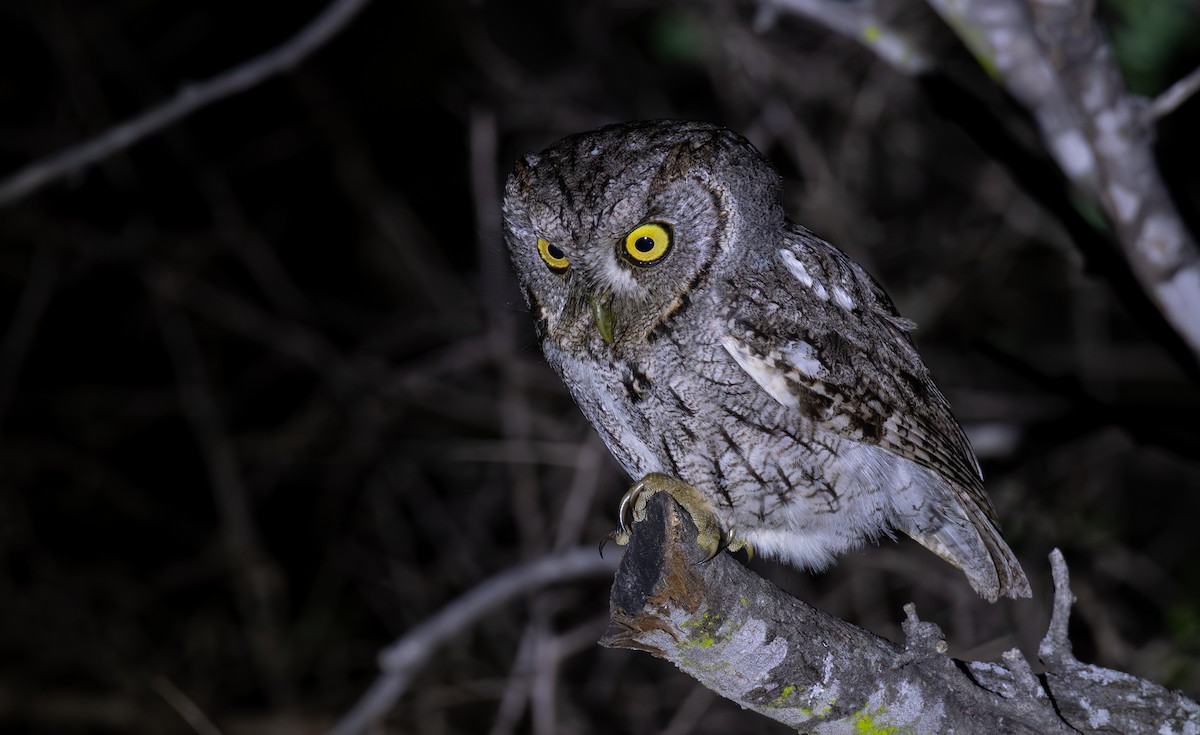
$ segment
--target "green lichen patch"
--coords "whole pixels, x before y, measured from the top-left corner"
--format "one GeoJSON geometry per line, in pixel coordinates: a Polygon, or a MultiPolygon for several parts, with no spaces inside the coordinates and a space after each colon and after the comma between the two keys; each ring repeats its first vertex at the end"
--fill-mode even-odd
{"type": "Polygon", "coordinates": [[[688,633],[688,642],[704,648],[710,648],[718,642],[729,637],[732,631],[721,631],[724,624],[722,616],[719,612],[705,612],[691,618],[683,623],[682,628],[688,633]]]}
{"type": "Polygon", "coordinates": [[[854,715],[853,723],[856,735],[900,735],[903,731],[895,726],[886,725],[878,722],[876,718],[882,713],[882,710],[878,710],[874,713],[870,713],[864,710],[854,715]]]}

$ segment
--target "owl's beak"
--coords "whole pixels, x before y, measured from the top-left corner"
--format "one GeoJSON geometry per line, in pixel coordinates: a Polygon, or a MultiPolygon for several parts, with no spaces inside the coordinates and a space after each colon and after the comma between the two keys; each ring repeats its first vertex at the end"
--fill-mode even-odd
{"type": "Polygon", "coordinates": [[[613,318],[609,295],[601,296],[589,295],[588,300],[591,306],[596,326],[603,340],[609,344],[613,344],[613,318]]]}

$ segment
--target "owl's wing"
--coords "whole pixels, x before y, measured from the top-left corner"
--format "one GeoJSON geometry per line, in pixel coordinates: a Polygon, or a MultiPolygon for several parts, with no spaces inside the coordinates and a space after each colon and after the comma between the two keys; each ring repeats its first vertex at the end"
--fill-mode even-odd
{"type": "Polygon", "coordinates": [[[783,288],[752,287],[741,291],[731,311],[724,346],[734,359],[770,395],[820,427],[851,440],[875,445],[931,471],[940,481],[929,489],[937,500],[934,521],[913,519],[902,530],[965,572],[981,595],[993,600],[997,594],[1028,594],[1028,585],[1018,563],[999,534],[995,512],[983,488],[981,472],[967,438],[908,337],[913,323],[900,317],[883,288],[844,253],[795,225],[778,251],[774,272],[783,288]]]}
{"type": "Polygon", "coordinates": [[[747,288],[737,295],[726,333],[726,348],[768,393],[824,428],[851,439],[877,445],[929,469],[970,491],[991,519],[993,514],[989,500],[983,493],[980,470],[964,432],[951,413],[949,404],[932,380],[908,335],[913,323],[899,316],[889,297],[877,283],[841,251],[798,228],[777,253],[778,288],[747,288]]]}

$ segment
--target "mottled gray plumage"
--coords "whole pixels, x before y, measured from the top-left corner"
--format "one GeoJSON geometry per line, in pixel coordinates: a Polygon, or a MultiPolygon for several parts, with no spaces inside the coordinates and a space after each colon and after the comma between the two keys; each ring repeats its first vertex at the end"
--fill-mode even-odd
{"type": "Polygon", "coordinates": [[[722,524],[759,553],[808,568],[821,568],[848,549],[898,528],[963,571],[984,598],[1030,595],[1025,575],[998,530],[972,449],[909,339],[910,322],[900,317],[879,285],[845,254],[787,219],[778,203],[779,177],[765,160],[742,136],[699,122],[651,121],[615,125],[570,137],[518,163],[507,182],[504,203],[505,238],[546,356],[615,457],[634,479],[656,471],[680,478],[698,489],[722,524]]]}

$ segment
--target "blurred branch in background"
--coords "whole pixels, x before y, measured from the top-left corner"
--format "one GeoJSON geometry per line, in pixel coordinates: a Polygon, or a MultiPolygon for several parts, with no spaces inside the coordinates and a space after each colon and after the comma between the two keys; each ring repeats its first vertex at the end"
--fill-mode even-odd
{"type": "Polygon", "coordinates": [[[512,3],[503,0],[373,4],[369,22],[351,22],[365,2],[309,0],[256,15],[239,2],[61,2],[0,6],[0,170],[7,171],[0,235],[0,661],[0,729],[36,733],[326,733],[376,681],[385,690],[362,720],[381,732],[476,733],[560,732],[781,733],[786,729],[713,695],[667,662],[595,645],[607,625],[608,572],[593,547],[611,529],[627,482],[540,356],[501,248],[497,204],[502,179],[518,156],[570,133],[620,119],[670,117],[714,120],[746,133],[783,171],[788,212],[868,266],[919,327],[916,343],[978,447],[1005,534],[1032,573],[1033,601],[982,604],[953,569],[910,543],[886,544],[848,555],[823,575],[798,574],[755,559],[746,566],[821,611],[896,642],[906,633],[894,612],[910,601],[943,630],[954,659],[1001,662],[1015,647],[1032,661],[1052,613],[1046,553],[1059,546],[1072,561],[1072,644],[1082,660],[1200,694],[1200,548],[1198,393],[1192,354],[1145,295],[1116,241],[1150,231],[1162,191],[1128,182],[1151,149],[1181,222],[1199,222],[1200,179],[1193,161],[1200,18],[1185,3],[1102,2],[1097,16],[1005,15],[1031,44],[1013,58],[1055,73],[1046,99],[1010,94],[1004,47],[917,0],[512,3]],[[592,570],[568,584],[516,587],[465,618],[460,605],[510,573],[575,560],[592,570]],[[1042,131],[1078,132],[1097,174],[1089,189],[1071,181],[1042,131]],[[1073,50],[1110,36],[1124,79],[1101,78],[1095,100],[1080,91],[1113,62],[1073,50]],[[1103,196],[1113,183],[1136,187],[1137,216],[1126,229],[1103,196]],[[1094,124],[1110,103],[1137,117],[1114,143],[1094,124]],[[1040,124],[1039,110],[1065,110],[1061,128],[1040,124]],[[381,650],[421,652],[392,667],[381,650]]]}
{"type": "Polygon", "coordinates": [[[220,520],[221,533],[240,613],[262,678],[263,687],[276,707],[287,707],[295,702],[294,684],[289,680],[288,654],[283,643],[283,574],[264,548],[238,462],[204,369],[204,360],[194,331],[186,318],[166,304],[156,303],[153,308],[176,375],[182,411],[194,435],[205,465],[220,520]]]}
{"type": "Polygon", "coordinates": [[[600,556],[594,548],[581,548],[559,552],[497,575],[441,609],[435,617],[415,627],[380,653],[379,662],[382,673],[351,711],[339,720],[328,735],[350,735],[372,729],[387,715],[418,671],[450,640],[461,635],[484,616],[502,606],[543,586],[571,581],[591,576],[608,576],[615,571],[620,560],[620,553],[610,554],[607,558],[600,556]]]}
{"type": "Polygon", "coordinates": [[[0,182],[0,207],[9,206],[45,186],[67,177],[118,153],[203,108],[220,100],[247,90],[274,76],[292,69],[334,37],[361,12],[371,0],[333,0],[321,13],[287,42],[272,50],[250,59],[206,81],[184,85],[173,98],[109,129],[99,136],[49,157],[29,164],[0,182]]]}
{"type": "MultiPolygon", "coordinates": [[[[1093,18],[1094,3],[1035,0],[981,0],[974,2],[929,2],[993,78],[1026,107],[1037,122],[1045,146],[1074,186],[1084,195],[1101,206],[1135,276],[1192,353],[1193,370],[1200,364],[1200,253],[1162,181],[1151,148],[1152,132],[1149,123],[1196,91],[1199,68],[1166,93],[1149,109],[1162,111],[1149,118],[1141,113],[1146,104],[1127,92],[1110,47],[1093,18]]],[[[937,63],[898,49],[916,47],[916,42],[879,44],[879,40],[904,37],[875,12],[873,0],[857,0],[851,3],[762,1],[763,7],[799,12],[863,43],[899,71],[910,74],[928,73],[937,63]]]]}
{"type": "Polygon", "coordinates": [[[766,29],[772,23],[776,14],[782,11],[801,15],[861,43],[870,49],[884,61],[902,73],[915,75],[929,72],[935,68],[937,61],[923,47],[921,38],[889,22],[890,16],[908,0],[858,0],[851,2],[840,0],[760,0],[760,15],[756,20],[756,26],[766,29]]]}
{"type": "Polygon", "coordinates": [[[1185,102],[1200,91],[1200,66],[1173,84],[1164,92],[1153,100],[1145,110],[1141,118],[1141,125],[1148,127],[1163,117],[1170,114],[1185,102]]]}

